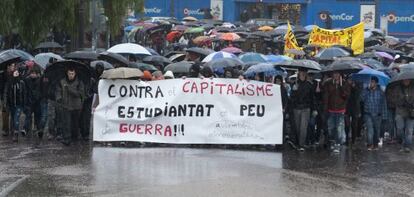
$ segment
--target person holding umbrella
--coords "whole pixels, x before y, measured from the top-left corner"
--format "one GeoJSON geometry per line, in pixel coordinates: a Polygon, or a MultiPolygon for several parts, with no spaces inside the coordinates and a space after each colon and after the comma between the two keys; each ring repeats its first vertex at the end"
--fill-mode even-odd
{"type": "Polygon", "coordinates": [[[314,101],[313,100],[314,94],[313,89],[313,85],[307,80],[308,76],[306,69],[299,69],[298,75],[298,79],[294,85],[292,89],[291,98],[291,105],[293,108],[293,124],[294,132],[293,134],[296,138],[296,142],[299,147],[299,151],[304,151],[304,147],[306,142],[308,127],[310,116],[311,110],[313,109],[313,105],[314,101]]]}
{"type": "Polygon", "coordinates": [[[362,93],[361,96],[363,103],[364,122],[367,129],[367,141],[368,151],[374,150],[378,150],[378,145],[381,126],[382,116],[386,115],[387,111],[386,106],[386,101],[384,92],[381,89],[378,84],[379,80],[376,76],[373,76],[369,85],[369,87],[365,88],[362,93]]]}
{"type": "MultiPolygon", "coordinates": [[[[402,139],[403,146],[401,150],[408,153],[411,151],[412,139],[413,132],[414,126],[414,85],[411,79],[405,79],[400,82],[400,84],[395,87],[395,93],[393,101],[396,107],[396,113],[395,122],[396,120],[397,133],[401,135],[402,139]]],[[[409,73],[413,74],[412,72],[409,73]]]]}
{"type": "Polygon", "coordinates": [[[350,91],[349,85],[344,81],[340,72],[334,71],[332,75],[332,79],[328,79],[324,84],[323,96],[324,110],[328,115],[328,131],[330,136],[331,148],[335,154],[340,152],[340,147],[345,141],[344,115],[346,111],[346,107],[350,91]]]}
{"type": "Polygon", "coordinates": [[[63,134],[63,138],[62,143],[67,146],[69,146],[72,140],[77,138],[79,126],[80,119],[80,115],[82,108],[85,91],[83,82],[77,78],[77,74],[75,68],[71,67],[68,67],[66,73],[66,77],[60,81],[57,87],[56,92],[56,99],[57,103],[61,106],[62,110],[62,114],[63,134]]]}

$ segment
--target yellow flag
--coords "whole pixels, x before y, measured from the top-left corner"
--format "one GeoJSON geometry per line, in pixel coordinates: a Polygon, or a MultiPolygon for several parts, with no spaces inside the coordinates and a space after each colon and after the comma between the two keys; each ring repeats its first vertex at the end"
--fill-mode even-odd
{"type": "Polygon", "coordinates": [[[322,47],[329,47],[335,45],[341,45],[352,48],[354,54],[356,55],[364,53],[364,23],[362,22],[354,26],[343,29],[337,30],[331,30],[325,29],[318,27],[314,27],[310,35],[309,44],[318,45],[322,47]]]}
{"type": "Polygon", "coordinates": [[[302,50],[302,48],[298,46],[298,44],[294,34],[290,25],[289,20],[288,22],[288,27],[287,32],[285,36],[284,54],[287,56],[293,57],[294,55],[287,52],[288,50],[293,49],[302,50]]]}

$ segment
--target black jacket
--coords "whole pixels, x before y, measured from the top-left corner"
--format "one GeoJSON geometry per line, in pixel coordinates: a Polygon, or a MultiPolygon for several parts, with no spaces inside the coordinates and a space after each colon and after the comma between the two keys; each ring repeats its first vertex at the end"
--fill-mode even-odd
{"type": "Polygon", "coordinates": [[[7,81],[3,95],[3,100],[7,102],[6,103],[8,107],[14,107],[18,106],[23,107],[28,104],[28,93],[27,88],[25,83],[22,79],[18,77],[19,78],[9,78],[11,79],[7,81]]]}
{"type": "Polygon", "coordinates": [[[298,80],[296,86],[297,84],[297,90],[292,90],[291,95],[291,107],[294,109],[304,109],[308,108],[313,109],[314,101],[313,97],[314,97],[314,88],[311,82],[307,81],[302,81],[298,80]]]}

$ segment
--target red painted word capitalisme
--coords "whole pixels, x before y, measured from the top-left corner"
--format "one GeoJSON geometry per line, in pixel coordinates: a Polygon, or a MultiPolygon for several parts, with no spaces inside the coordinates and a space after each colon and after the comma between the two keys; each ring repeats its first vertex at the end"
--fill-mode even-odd
{"type": "Polygon", "coordinates": [[[272,88],[274,84],[255,84],[251,83],[245,84],[236,84],[216,83],[212,81],[208,82],[201,82],[187,81],[182,85],[182,90],[184,93],[203,94],[207,94],[214,95],[212,94],[227,95],[231,95],[254,96],[273,96],[272,88]]]}

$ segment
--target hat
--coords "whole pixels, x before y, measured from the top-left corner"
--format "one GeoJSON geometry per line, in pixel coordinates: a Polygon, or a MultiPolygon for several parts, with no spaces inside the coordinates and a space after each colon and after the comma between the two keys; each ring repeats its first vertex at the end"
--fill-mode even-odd
{"type": "Polygon", "coordinates": [[[152,75],[149,71],[145,71],[144,70],[143,75],[141,78],[145,80],[150,80],[148,81],[152,80],[152,75]]]}
{"type": "Polygon", "coordinates": [[[173,72],[171,71],[166,71],[164,75],[164,78],[169,79],[174,79],[175,78],[173,72]]]}

